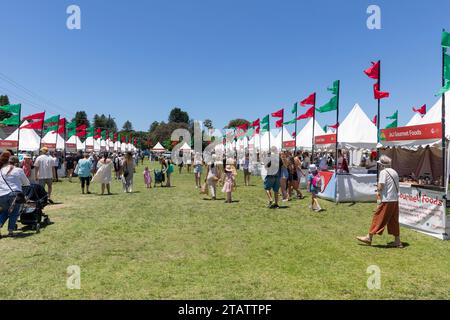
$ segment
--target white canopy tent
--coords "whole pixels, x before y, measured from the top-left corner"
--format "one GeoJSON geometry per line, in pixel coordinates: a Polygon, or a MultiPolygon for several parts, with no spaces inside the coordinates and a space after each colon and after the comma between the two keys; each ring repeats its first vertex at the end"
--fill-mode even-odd
{"type": "MultiPolygon", "coordinates": [[[[304,127],[297,135],[296,140],[297,148],[304,149],[312,150],[312,139],[313,119],[311,118],[304,127]]],[[[316,120],[314,126],[315,131],[314,135],[317,137],[318,136],[325,135],[325,133],[322,128],[316,120]]]]}
{"type": "Polygon", "coordinates": [[[191,147],[185,142],[184,143],[181,147],[180,150],[183,151],[192,151],[191,147]]]}
{"type": "Polygon", "coordinates": [[[358,104],[356,104],[347,116],[342,122],[339,127],[338,137],[339,147],[349,149],[368,149],[375,148],[378,140],[377,133],[377,129],[375,125],[367,116],[358,104]]]}
{"type": "Polygon", "coordinates": [[[77,151],[84,150],[85,148],[85,146],[77,136],[73,136],[67,140],[66,143],[66,147],[68,150],[77,151]]]}
{"type": "Polygon", "coordinates": [[[151,151],[156,152],[165,152],[166,150],[161,144],[159,141],[151,150],[151,151]]]}
{"type": "Polygon", "coordinates": [[[56,133],[50,132],[48,132],[42,139],[42,145],[46,145],[50,148],[58,150],[64,150],[65,148],[65,142],[61,135],[56,133]]]}
{"type": "MultiPolygon", "coordinates": [[[[34,152],[38,152],[40,145],[40,138],[38,134],[34,130],[30,129],[21,129],[20,132],[19,150],[24,151],[34,152]]],[[[19,129],[16,129],[11,135],[7,137],[4,141],[12,141],[17,142],[19,139],[19,129]]],[[[30,124],[26,121],[22,123],[22,126],[27,126],[25,125],[30,124]]]]}

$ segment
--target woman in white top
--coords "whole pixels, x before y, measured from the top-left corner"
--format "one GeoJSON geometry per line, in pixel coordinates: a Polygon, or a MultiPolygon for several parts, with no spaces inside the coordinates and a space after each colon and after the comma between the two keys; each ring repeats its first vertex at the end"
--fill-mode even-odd
{"type": "Polygon", "coordinates": [[[109,159],[108,154],[109,153],[105,152],[102,158],[98,161],[97,166],[97,171],[95,175],[92,179],[92,182],[96,182],[101,183],[101,195],[104,195],[105,191],[105,187],[109,195],[111,195],[110,188],[110,184],[112,180],[112,167],[113,163],[111,159],[109,159]]]}
{"type": "Polygon", "coordinates": [[[15,227],[20,211],[22,204],[16,202],[15,199],[17,194],[22,192],[22,186],[30,186],[30,183],[23,170],[23,169],[15,167],[13,164],[17,162],[16,157],[11,157],[10,152],[5,152],[0,155],[0,208],[0,229],[9,218],[8,227],[9,236],[14,236],[15,227]]]}

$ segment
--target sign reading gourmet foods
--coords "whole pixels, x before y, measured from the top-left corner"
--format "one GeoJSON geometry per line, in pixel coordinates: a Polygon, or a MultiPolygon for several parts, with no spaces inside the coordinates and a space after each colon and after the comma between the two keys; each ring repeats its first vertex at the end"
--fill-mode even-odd
{"type": "Polygon", "coordinates": [[[423,140],[438,139],[442,138],[442,127],[441,123],[431,123],[433,124],[418,125],[414,126],[402,127],[390,129],[385,129],[381,130],[381,141],[398,141],[419,140],[423,140]]]}
{"type": "Polygon", "coordinates": [[[400,223],[422,231],[429,232],[439,235],[444,235],[446,232],[446,203],[444,199],[445,193],[441,192],[414,187],[404,186],[400,186],[399,208],[400,218],[400,223]]]}
{"type": "Polygon", "coordinates": [[[336,134],[331,134],[327,135],[317,136],[315,138],[315,144],[318,145],[335,144],[336,142],[336,134]]]}

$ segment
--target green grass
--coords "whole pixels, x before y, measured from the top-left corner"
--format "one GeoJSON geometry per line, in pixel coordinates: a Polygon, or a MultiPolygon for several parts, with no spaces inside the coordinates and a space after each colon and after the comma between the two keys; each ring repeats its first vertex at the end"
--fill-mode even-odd
{"type": "MultiPolygon", "coordinates": [[[[123,194],[119,182],[113,184],[114,196],[80,195],[79,183],[56,183],[54,199],[63,205],[48,208],[48,212],[55,223],[36,235],[30,232],[27,237],[0,239],[0,299],[433,299],[450,299],[450,244],[407,229],[402,227],[402,239],[410,245],[403,250],[361,246],[356,243],[355,236],[365,234],[369,226],[374,204],[338,205],[322,201],[325,213],[318,214],[308,211],[309,199],[289,202],[289,209],[267,210],[261,179],[253,177],[254,187],[239,186],[233,197],[238,203],[226,204],[222,201],[207,201],[194,187],[193,174],[174,175],[174,188],[144,189],[141,165],[135,180],[136,194],[123,194]],[[81,266],[81,290],[66,289],[66,268],[71,265],[81,266]],[[369,276],[365,271],[371,264],[381,267],[381,290],[367,290],[366,283],[369,276]]],[[[392,240],[387,236],[376,238],[375,245],[383,245],[392,240]]],[[[99,186],[93,186],[92,191],[99,192],[99,186]]]]}

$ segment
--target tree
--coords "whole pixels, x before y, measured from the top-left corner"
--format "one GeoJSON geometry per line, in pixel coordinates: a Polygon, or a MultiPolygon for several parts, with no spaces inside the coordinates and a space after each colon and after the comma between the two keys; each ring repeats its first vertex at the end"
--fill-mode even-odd
{"type": "Polygon", "coordinates": [[[150,133],[154,132],[157,127],[158,127],[159,123],[160,122],[154,121],[150,126],[149,131],[150,133]]]}
{"type": "Polygon", "coordinates": [[[73,117],[72,122],[75,121],[77,126],[85,125],[88,127],[90,127],[90,122],[88,119],[87,115],[85,111],[77,111],[74,118],[73,117]]]}
{"type": "Polygon", "coordinates": [[[124,124],[122,130],[126,132],[130,132],[133,131],[133,127],[131,122],[128,119],[124,124]]]}
{"type": "Polygon", "coordinates": [[[183,111],[179,108],[173,108],[170,113],[169,116],[169,120],[168,118],[169,123],[184,123],[188,124],[189,122],[189,116],[187,112],[183,111]]]}
{"type": "Polygon", "coordinates": [[[203,123],[205,127],[209,129],[213,129],[213,125],[212,120],[208,119],[206,119],[203,123]]]}
{"type": "Polygon", "coordinates": [[[93,122],[93,126],[97,128],[102,128],[102,129],[106,128],[106,122],[107,120],[104,114],[100,115],[96,114],[94,116],[93,122]]]}
{"type": "Polygon", "coordinates": [[[173,123],[175,122],[169,123],[162,122],[157,126],[156,126],[154,130],[150,132],[148,136],[151,141],[155,144],[158,142],[162,143],[164,147],[165,147],[170,150],[172,149],[171,138],[172,133],[177,129],[183,128],[184,129],[188,129],[189,131],[189,125],[185,123],[173,123]]]}
{"type": "Polygon", "coordinates": [[[233,119],[235,120],[231,120],[226,128],[231,129],[231,128],[235,128],[239,126],[241,126],[245,124],[249,125],[250,123],[250,122],[244,119],[233,119]]]}
{"type": "MultiPolygon", "coordinates": [[[[0,106],[2,106],[9,105],[10,103],[9,99],[7,95],[0,95],[0,106]]],[[[2,110],[0,110],[0,121],[1,121],[8,118],[12,116],[12,114],[8,112],[6,112],[2,110]]]]}
{"type": "Polygon", "coordinates": [[[117,126],[115,121],[113,117],[112,119],[110,115],[108,115],[108,117],[106,121],[106,128],[111,132],[117,132],[117,126]]]}

